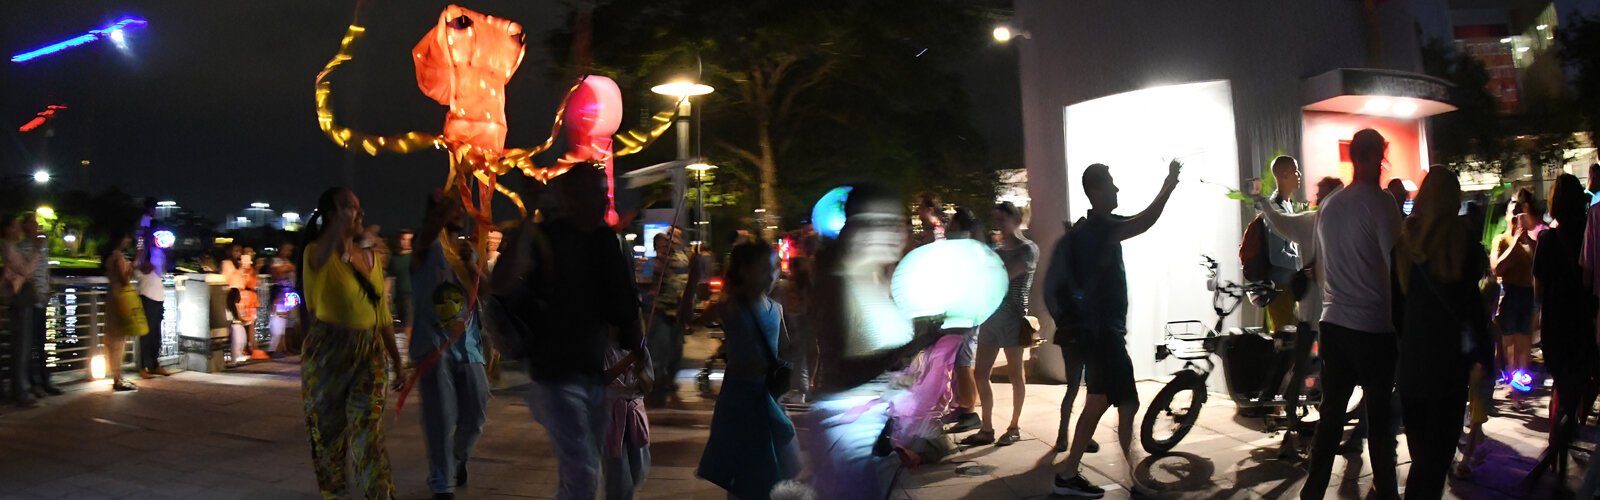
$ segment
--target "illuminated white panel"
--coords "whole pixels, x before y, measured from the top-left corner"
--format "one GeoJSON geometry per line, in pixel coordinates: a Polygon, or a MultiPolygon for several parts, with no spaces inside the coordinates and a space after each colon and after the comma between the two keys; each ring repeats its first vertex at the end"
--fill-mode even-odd
{"type": "Polygon", "coordinates": [[[1237,248],[1240,231],[1241,202],[1226,198],[1227,190],[1239,188],[1239,164],[1230,84],[1224,80],[1157,87],[1113,95],[1065,107],[1064,119],[1070,217],[1074,222],[1091,208],[1079,182],[1085,168],[1092,163],[1106,163],[1120,191],[1118,214],[1131,216],[1146,206],[1158,192],[1171,158],[1180,158],[1185,164],[1180,184],[1159,223],[1148,232],[1123,243],[1129,282],[1129,352],[1138,378],[1165,376],[1178,366],[1157,367],[1152,354],[1167,321],[1199,320],[1209,324],[1215,319],[1200,256],[1208,254],[1220,262],[1224,279],[1240,280],[1237,248]]]}

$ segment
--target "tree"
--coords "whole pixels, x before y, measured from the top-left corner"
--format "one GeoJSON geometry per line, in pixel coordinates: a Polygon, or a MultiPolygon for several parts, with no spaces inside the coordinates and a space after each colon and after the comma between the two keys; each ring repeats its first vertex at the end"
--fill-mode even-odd
{"type": "Polygon", "coordinates": [[[1455,49],[1448,41],[1432,40],[1423,47],[1424,73],[1451,82],[1450,101],[1458,109],[1432,118],[1433,129],[1429,138],[1436,160],[1461,172],[1492,173],[1500,177],[1506,177],[1516,166],[1505,147],[1504,129],[1498,101],[1488,90],[1490,76],[1483,62],[1455,49]]]}
{"type": "MultiPolygon", "coordinates": [[[[849,179],[874,178],[911,190],[937,186],[947,191],[982,192],[992,197],[994,181],[986,147],[967,116],[966,94],[949,67],[968,50],[982,45],[989,11],[980,4],[955,0],[932,0],[914,3],[823,0],[800,2],[776,0],[615,0],[598,5],[592,12],[592,71],[614,77],[624,88],[639,89],[672,79],[693,78],[718,88],[717,94],[696,101],[708,143],[726,181],[753,186],[761,209],[791,217],[809,212],[809,202],[829,188],[849,179]]],[[[552,35],[552,56],[563,61],[575,39],[569,30],[552,35]]]]}
{"type": "Polygon", "coordinates": [[[1600,143],[1600,18],[1574,16],[1573,22],[1560,30],[1560,57],[1570,71],[1577,91],[1576,106],[1585,119],[1591,142],[1600,143]]]}

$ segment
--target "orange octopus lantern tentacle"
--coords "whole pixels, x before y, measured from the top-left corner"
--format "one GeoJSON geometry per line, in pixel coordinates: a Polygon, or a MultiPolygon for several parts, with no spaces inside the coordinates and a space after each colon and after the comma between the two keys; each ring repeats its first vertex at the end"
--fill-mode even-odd
{"type": "Polygon", "coordinates": [[[622,146],[614,151],[614,156],[626,156],[637,153],[648,147],[661,137],[670,129],[678,115],[676,106],[671,110],[658,113],[651,118],[651,125],[643,130],[633,130],[615,135],[614,142],[622,146]]]}
{"type": "Polygon", "coordinates": [[[355,44],[365,33],[365,28],[351,24],[341,42],[339,51],[317,76],[315,86],[316,112],[320,128],[337,145],[347,149],[363,151],[370,155],[376,155],[381,152],[405,154],[418,150],[443,147],[445,143],[440,135],[421,132],[410,132],[397,136],[377,136],[352,130],[337,123],[333,109],[331,84],[327,77],[343,63],[352,59],[351,53],[355,44]]]}

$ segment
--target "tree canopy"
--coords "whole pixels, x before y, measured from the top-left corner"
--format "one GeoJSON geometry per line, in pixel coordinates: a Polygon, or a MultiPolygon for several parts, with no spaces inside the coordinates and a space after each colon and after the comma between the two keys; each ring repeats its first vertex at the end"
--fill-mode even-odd
{"type": "MultiPolygon", "coordinates": [[[[807,217],[812,202],[829,188],[852,180],[875,179],[909,192],[933,188],[949,199],[992,200],[995,178],[987,147],[969,118],[967,95],[952,67],[984,42],[993,11],[983,3],[954,0],[907,2],[820,0],[801,2],[773,0],[616,0],[597,3],[592,11],[591,72],[612,77],[646,103],[665,100],[646,93],[650,85],[687,78],[716,87],[716,93],[694,100],[701,121],[705,158],[721,167],[717,172],[723,192],[743,190],[748,195],[729,197],[743,209],[762,207],[791,223],[807,217]]],[[[575,39],[574,29],[553,33],[549,46],[558,61],[565,61],[575,39]]]]}

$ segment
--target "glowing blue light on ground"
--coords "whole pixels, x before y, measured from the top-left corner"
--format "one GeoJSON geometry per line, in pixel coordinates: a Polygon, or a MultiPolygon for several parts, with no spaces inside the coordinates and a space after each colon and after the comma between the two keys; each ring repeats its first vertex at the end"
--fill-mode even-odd
{"type": "Polygon", "coordinates": [[[134,26],[142,26],[148,24],[145,19],[133,17],[125,17],[103,28],[92,30],[87,33],[42,47],[34,50],[14,55],[10,60],[15,63],[19,63],[34,59],[74,47],[86,44],[105,38],[110,38],[121,48],[126,47],[126,41],[124,29],[134,26]]]}
{"type": "Polygon", "coordinates": [[[1511,385],[1513,389],[1522,392],[1529,392],[1533,389],[1532,385],[1533,381],[1532,375],[1524,370],[1519,369],[1511,375],[1511,385]]]}
{"type": "Polygon", "coordinates": [[[981,324],[997,310],[1008,289],[1008,275],[998,255],[977,240],[959,239],[939,241],[922,246],[908,253],[895,268],[891,284],[894,300],[904,315],[910,318],[943,316],[947,328],[971,327],[981,324]]]}
{"type": "Polygon", "coordinates": [[[812,223],[814,228],[818,233],[827,238],[836,238],[846,223],[845,203],[852,188],[848,186],[841,186],[831,190],[819,199],[812,212],[812,223]]]}

